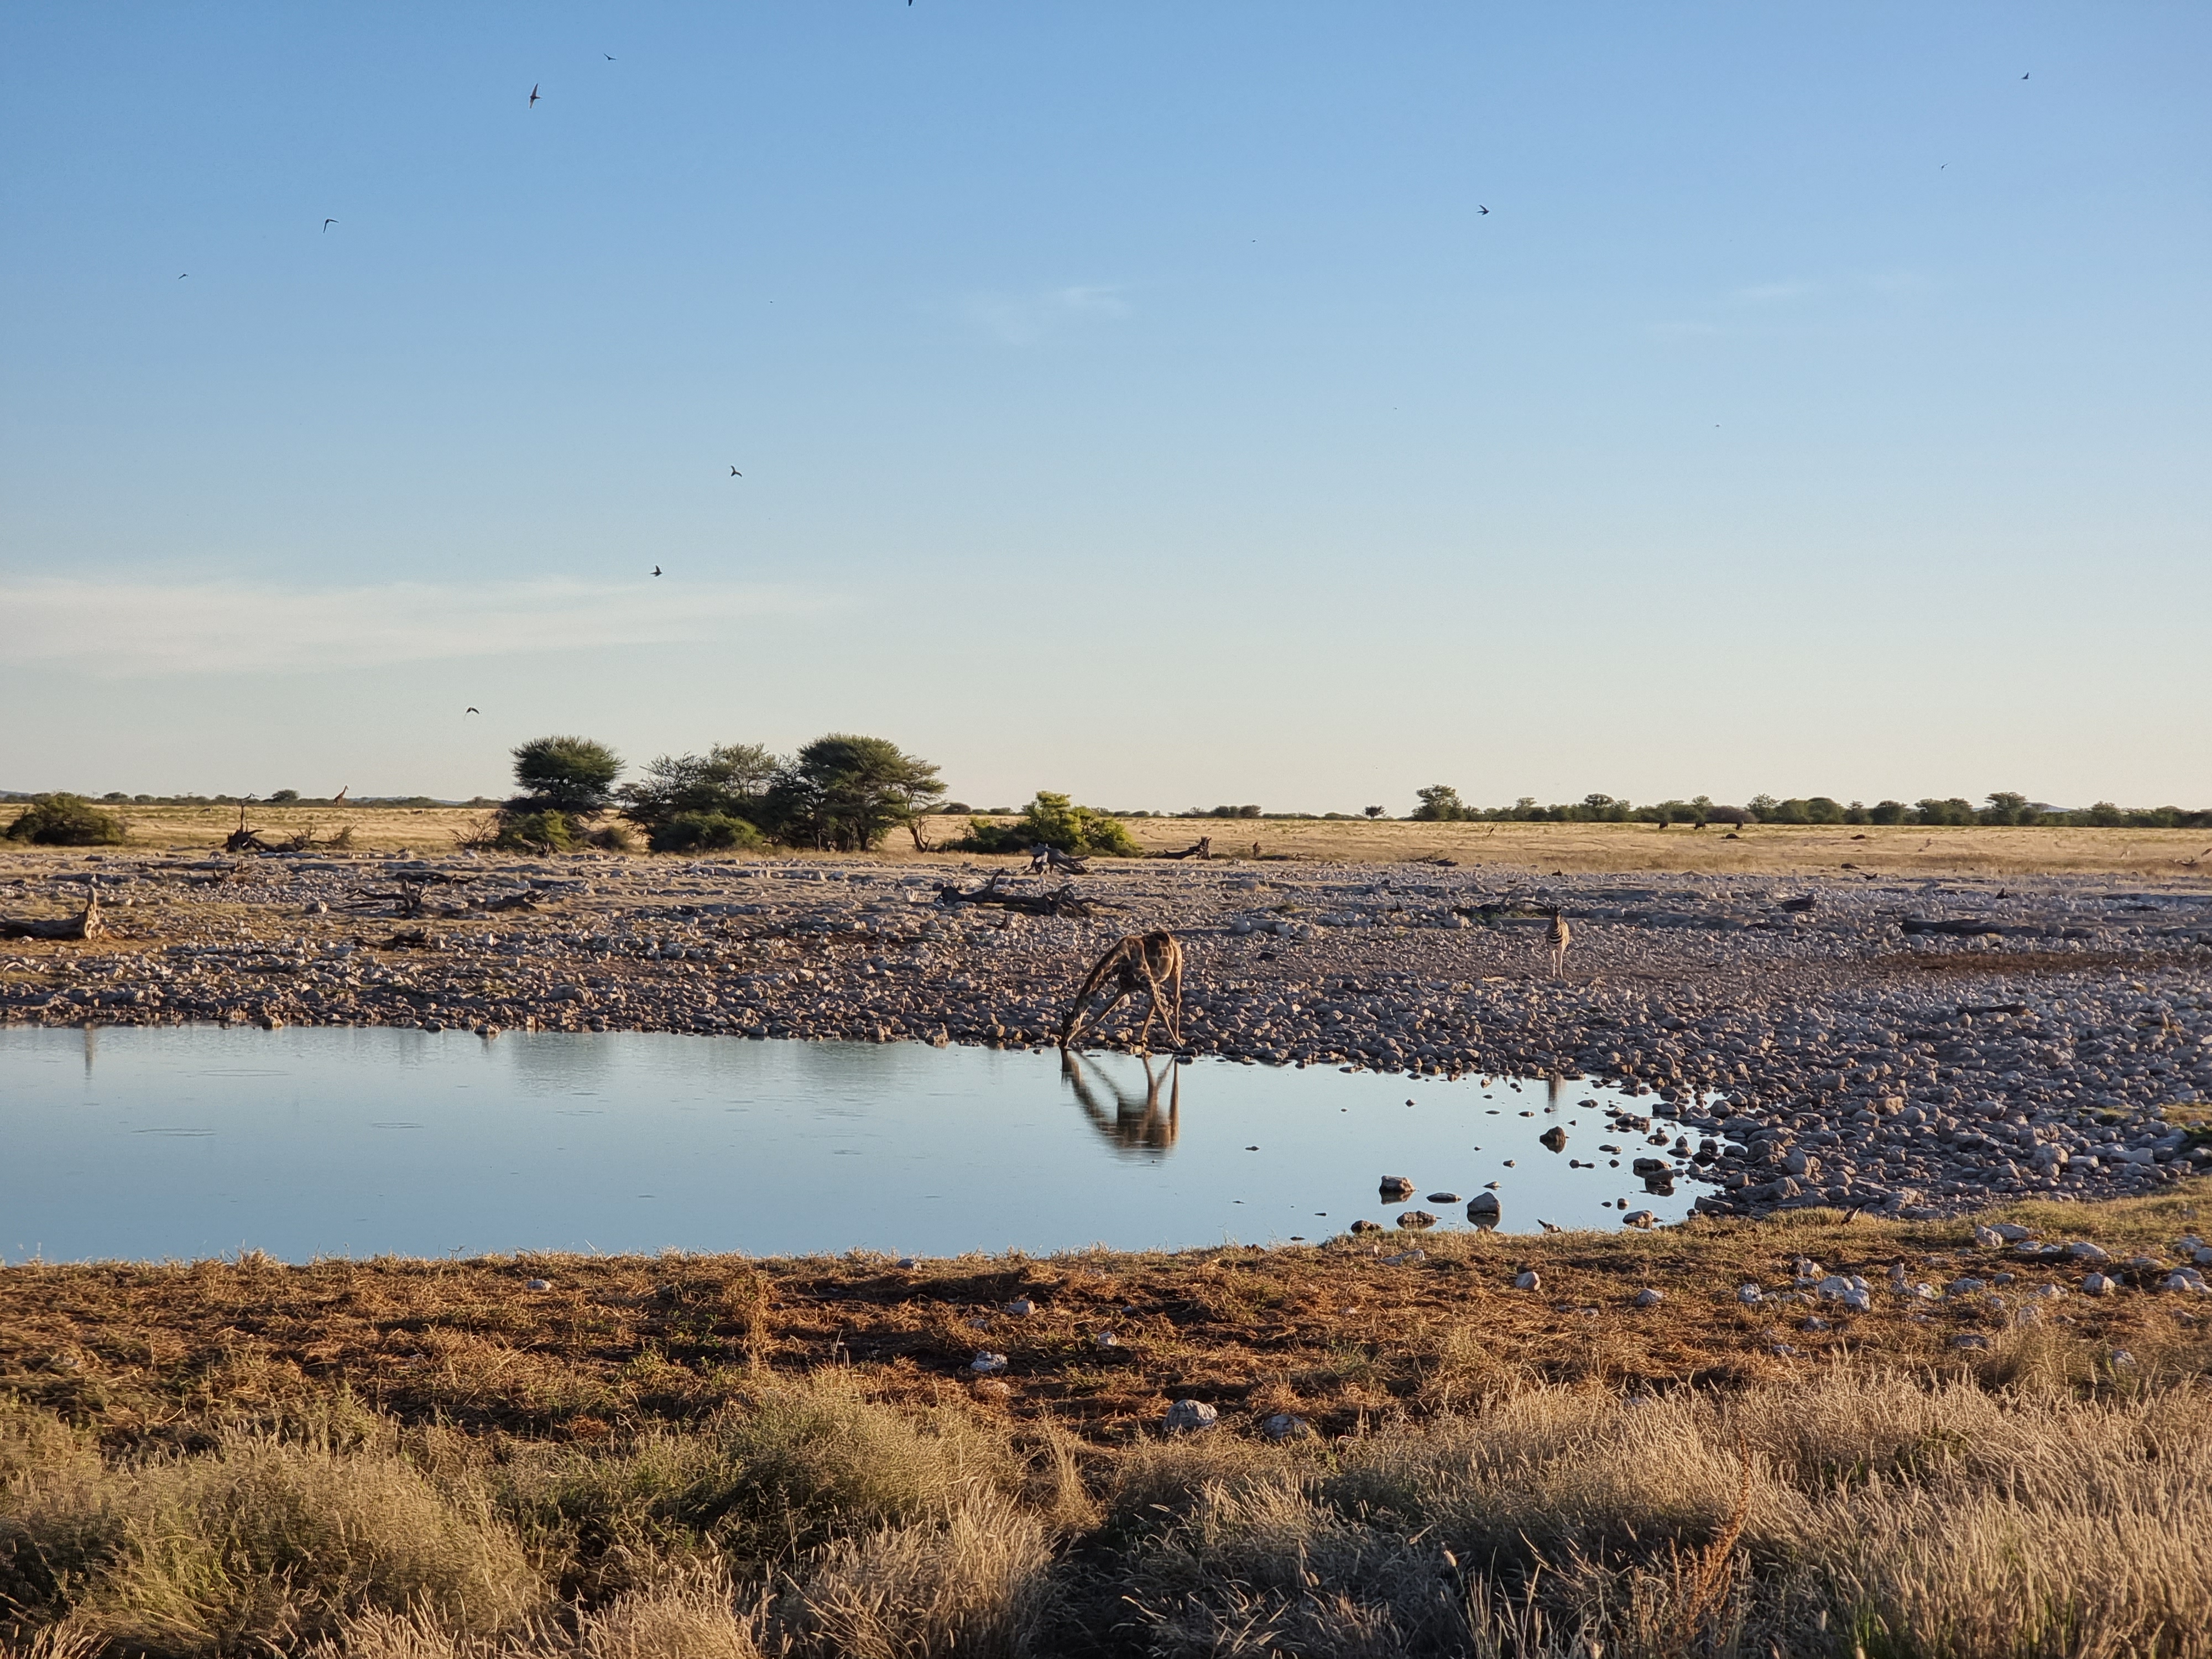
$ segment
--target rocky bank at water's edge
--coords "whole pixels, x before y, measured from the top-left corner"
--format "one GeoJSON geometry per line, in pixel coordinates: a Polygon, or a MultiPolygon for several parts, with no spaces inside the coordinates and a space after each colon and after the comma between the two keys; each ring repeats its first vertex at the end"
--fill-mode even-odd
{"type": "Polygon", "coordinates": [[[1504,866],[1105,864],[1076,884],[1096,918],[1029,917],[944,898],[947,881],[975,887],[977,866],[875,860],[268,857],[249,859],[26,854],[0,860],[0,913],[61,912],[98,881],[112,933],[90,943],[0,945],[0,1021],[53,1024],[245,1021],[478,1030],[659,1030],[758,1036],[1026,1045],[1049,1042],[1081,971],[1120,933],[1174,927],[1189,955],[1188,1051],[1269,1064],[1341,1064],[1403,1072],[1598,1077],[1648,1094],[1675,1133],[1655,1178],[1709,1182],[1701,1208],[1744,1214],[1822,1202],[1923,1218],[2025,1193],[2100,1197],[2142,1192],[2212,1164],[2212,1148],[2164,1114],[2212,1094],[2212,881],[2181,878],[2150,888],[2089,876],[2003,881],[1547,875],[1504,866]],[[1575,931],[1564,980],[1550,976],[1543,908],[1558,905],[1575,931]]]}

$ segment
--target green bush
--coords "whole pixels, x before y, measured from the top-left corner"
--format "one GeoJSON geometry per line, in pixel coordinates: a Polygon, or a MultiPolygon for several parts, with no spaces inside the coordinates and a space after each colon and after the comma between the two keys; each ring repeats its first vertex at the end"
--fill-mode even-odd
{"type": "Polygon", "coordinates": [[[701,851],[751,850],[763,846],[763,839],[757,830],[746,819],[720,812],[681,812],[654,826],[647,836],[647,846],[655,853],[701,851]]]}
{"type": "Polygon", "coordinates": [[[1142,854],[1120,821],[1097,809],[1074,805],[1067,794],[1040,791],[1012,824],[995,824],[981,818],[970,818],[969,835],[957,845],[963,851],[1024,854],[1037,844],[1048,845],[1072,857],[1102,856],[1135,857],[1142,854]]]}
{"type": "Polygon", "coordinates": [[[502,817],[493,844],[501,851],[547,854],[574,851],[584,839],[584,827],[568,815],[555,811],[510,812],[502,817]]]}
{"type": "Polygon", "coordinates": [[[6,838],[46,846],[101,846],[122,844],[125,839],[125,826],[118,815],[100,810],[82,797],[64,793],[35,797],[33,804],[14,821],[5,832],[6,838]]]}

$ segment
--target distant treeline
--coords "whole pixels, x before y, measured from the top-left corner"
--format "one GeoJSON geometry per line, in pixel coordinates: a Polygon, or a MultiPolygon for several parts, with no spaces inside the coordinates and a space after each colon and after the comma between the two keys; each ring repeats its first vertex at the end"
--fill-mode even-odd
{"type": "Polygon", "coordinates": [[[1577,803],[1543,805],[1525,796],[1509,807],[1468,806],[1451,786],[1437,785],[1416,791],[1420,804],[1409,817],[1416,821],[1592,822],[1708,824],[2013,826],[2163,828],[2212,828],[2212,811],[2175,807],[2124,808],[2106,801],[2081,809],[2064,809],[2032,801],[2018,792],[1994,792],[1980,807],[1964,798],[1923,798],[1911,804],[1887,799],[1870,805],[1856,800],[1846,804],[1827,797],[1778,799],[1763,793],[1740,806],[1717,804],[1705,795],[1640,806],[1605,794],[1589,794],[1577,803]]]}
{"type": "MultiPolygon", "coordinates": [[[[295,789],[280,789],[266,796],[221,794],[160,795],[111,792],[94,799],[106,805],[196,807],[251,805],[297,805],[312,807],[436,808],[463,807],[485,808],[499,805],[494,799],[481,796],[463,801],[420,796],[399,797],[348,796],[343,799],[305,797],[295,789]]],[[[46,798],[37,792],[0,791],[0,802],[26,802],[46,798]]]]}

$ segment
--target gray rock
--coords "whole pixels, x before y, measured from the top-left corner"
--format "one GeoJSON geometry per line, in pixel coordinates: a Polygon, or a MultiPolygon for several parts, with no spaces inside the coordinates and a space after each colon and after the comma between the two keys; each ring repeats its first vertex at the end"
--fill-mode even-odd
{"type": "Polygon", "coordinates": [[[525,1287],[526,1291],[541,1292],[550,1291],[552,1287],[550,1282],[542,1278],[534,1278],[526,1281],[525,1287]]]}
{"type": "Polygon", "coordinates": [[[1419,1210],[1409,1210],[1400,1214],[1396,1218],[1396,1225],[1402,1230],[1422,1230],[1433,1227],[1438,1219],[1433,1213],[1419,1210]]]}
{"type": "Polygon", "coordinates": [[[1219,1419],[1218,1409],[1207,1402],[1186,1399],[1171,1402],[1164,1419],[1164,1427],[1170,1432],[1204,1431],[1214,1427],[1219,1419]]]}
{"type": "Polygon", "coordinates": [[[1554,1124],[1539,1137],[1540,1143],[1555,1153],[1564,1150],[1569,1140],[1564,1127],[1554,1124]]]}
{"type": "Polygon", "coordinates": [[[1540,1276],[1535,1270],[1526,1270],[1517,1273],[1512,1283],[1516,1289],[1533,1291],[1540,1289],[1540,1276]]]}
{"type": "Polygon", "coordinates": [[[1034,1303],[1026,1298],[1018,1298],[1006,1304],[1006,1310],[1008,1314],[1017,1316],[1027,1316],[1035,1311],[1034,1303]]]}
{"type": "Polygon", "coordinates": [[[2075,1242],[2067,1247],[2068,1252],[2075,1261],[2095,1263],[2109,1262],[2113,1259],[2109,1252],[2094,1243],[2086,1242],[2075,1242]]]}
{"type": "Polygon", "coordinates": [[[1765,1299],[1760,1286],[1753,1283],[1747,1283],[1739,1286],[1737,1296],[1739,1302],[1747,1305],[1758,1305],[1765,1299]]]}
{"type": "Polygon", "coordinates": [[[1291,1413],[1279,1413],[1268,1417],[1262,1425],[1262,1430],[1268,1438],[1278,1442],[1308,1437],[1314,1432],[1307,1420],[1291,1413]]]}
{"type": "Polygon", "coordinates": [[[1410,1198],[1414,1191],[1414,1183],[1407,1177],[1385,1176],[1379,1182],[1380,1194],[1384,1201],[1410,1198]]]}
{"type": "Polygon", "coordinates": [[[1453,1192],[1447,1191],[1428,1194],[1425,1201],[1431,1203],[1444,1204],[1453,1204],[1460,1201],[1460,1195],[1453,1192]]]}
{"type": "Polygon", "coordinates": [[[1622,1218],[1623,1225],[1650,1231],[1656,1225],[1657,1218],[1654,1213],[1648,1210],[1637,1210],[1625,1214],[1622,1218]]]}
{"type": "Polygon", "coordinates": [[[978,1375],[991,1375],[1006,1370],[1009,1363],[1006,1355],[985,1351],[979,1351],[969,1364],[969,1370],[978,1375]]]}
{"type": "Polygon", "coordinates": [[[1633,1299],[1633,1306],[1646,1309],[1659,1306],[1665,1299],[1663,1292],[1655,1288],[1647,1287],[1641,1290],[1633,1299]]]}

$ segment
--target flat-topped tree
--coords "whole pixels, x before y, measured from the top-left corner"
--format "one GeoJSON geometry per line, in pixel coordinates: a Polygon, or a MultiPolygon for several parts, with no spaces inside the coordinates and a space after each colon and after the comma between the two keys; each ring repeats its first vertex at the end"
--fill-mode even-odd
{"type": "Polygon", "coordinates": [[[559,735],[532,739],[513,750],[515,779],[529,799],[514,805],[585,817],[600,813],[609,808],[623,763],[611,749],[596,741],[578,736],[559,735]]]}

